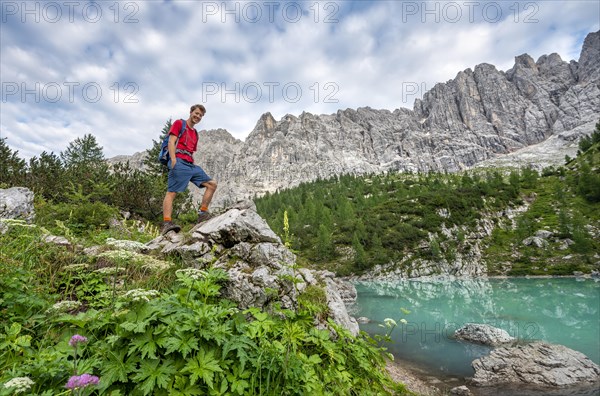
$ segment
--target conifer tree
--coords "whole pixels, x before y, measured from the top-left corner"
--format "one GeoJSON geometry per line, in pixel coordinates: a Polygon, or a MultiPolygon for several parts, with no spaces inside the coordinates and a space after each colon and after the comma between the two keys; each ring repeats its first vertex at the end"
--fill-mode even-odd
{"type": "Polygon", "coordinates": [[[18,150],[13,151],[6,142],[7,138],[0,138],[0,187],[22,186],[25,182],[26,166],[26,162],[18,156],[18,150]]]}
{"type": "Polygon", "coordinates": [[[166,137],[170,130],[172,125],[172,121],[170,118],[165,124],[162,129],[160,133],[158,142],[154,139],[152,147],[146,150],[147,155],[144,159],[143,163],[149,173],[154,174],[163,174],[167,172],[167,168],[158,161],[158,157],[161,149],[161,145],[164,137],[166,137]]]}
{"type": "Polygon", "coordinates": [[[56,200],[61,200],[64,194],[64,183],[65,173],[63,165],[59,157],[55,154],[44,151],[40,154],[39,158],[34,156],[30,159],[28,168],[27,179],[27,187],[31,189],[36,195],[42,195],[45,199],[56,200]]]}
{"type": "Polygon", "coordinates": [[[352,206],[349,200],[344,196],[338,193],[337,204],[337,211],[336,216],[338,220],[340,231],[344,232],[348,231],[352,229],[355,221],[356,215],[352,206]]]}
{"type": "Polygon", "coordinates": [[[357,234],[354,232],[352,240],[352,245],[354,252],[354,265],[360,270],[367,268],[367,256],[364,248],[357,234]]]}
{"type": "Polygon", "coordinates": [[[331,229],[325,224],[321,224],[318,231],[317,242],[315,246],[315,251],[317,259],[324,261],[332,258],[334,249],[331,233],[331,229]]]}
{"type": "Polygon", "coordinates": [[[110,186],[107,182],[109,175],[109,169],[103,153],[103,149],[97,142],[96,138],[91,134],[86,134],[81,138],[77,138],[69,144],[65,150],[60,155],[66,171],[67,181],[70,185],[71,191],[81,191],[81,193],[93,200],[107,200],[110,193],[110,186]]]}

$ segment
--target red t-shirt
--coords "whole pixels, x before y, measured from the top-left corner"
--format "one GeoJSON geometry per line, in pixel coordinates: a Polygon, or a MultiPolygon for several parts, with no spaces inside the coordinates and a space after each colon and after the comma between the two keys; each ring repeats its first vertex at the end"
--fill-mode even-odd
{"type": "MultiPolygon", "coordinates": [[[[191,153],[195,153],[198,140],[198,135],[196,130],[189,127],[186,123],[186,128],[185,130],[179,139],[176,149],[186,150],[191,153]]],[[[169,133],[173,135],[178,136],[182,126],[182,120],[178,119],[173,123],[169,133]]],[[[187,161],[192,163],[194,162],[193,157],[184,153],[176,152],[176,157],[187,161]]]]}

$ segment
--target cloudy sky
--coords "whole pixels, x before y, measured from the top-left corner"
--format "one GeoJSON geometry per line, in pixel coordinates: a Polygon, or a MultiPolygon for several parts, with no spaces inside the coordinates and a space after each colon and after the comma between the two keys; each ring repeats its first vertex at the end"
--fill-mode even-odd
{"type": "Polygon", "coordinates": [[[0,2],[0,78],[3,90],[0,106],[0,135],[25,160],[44,151],[59,154],[71,141],[91,132],[109,157],[148,150],[168,119],[187,118],[191,104],[202,103],[208,108],[200,129],[226,128],[234,137],[244,140],[264,112],[271,112],[277,121],[287,114],[299,115],[304,111],[316,114],[331,114],[340,109],[368,106],[379,109],[412,108],[414,101],[437,83],[453,79],[458,72],[484,62],[493,64],[501,71],[512,67],[515,56],[528,52],[536,61],[542,55],[557,52],[565,61],[577,60],[586,34],[599,29],[600,7],[596,0],[542,1],[215,1],[5,1],[0,2]]]}

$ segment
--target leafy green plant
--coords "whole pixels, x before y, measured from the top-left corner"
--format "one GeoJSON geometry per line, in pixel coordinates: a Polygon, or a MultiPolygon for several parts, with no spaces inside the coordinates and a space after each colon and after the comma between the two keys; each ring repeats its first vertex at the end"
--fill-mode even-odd
{"type": "MultiPolygon", "coordinates": [[[[10,394],[13,385],[27,387],[30,394],[123,394],[133,395],[172,394],[176,395],[203,394],[263,395],[302,394],[308,390],[315,394],[388,394],[395,390],[401,395],[404,389],[390,380],[384,369],[384,351],[375,345],[365,333],[355,338],[332,322],[328,323],[329,330],[317,330],[313,324],[315,315],[327,318],[324,291],[316,286],[308,286],[297,311],[280,310],[271,314],[252,308],[242,311],[230,302],[220,297],[220,289],[228,277],[222,270],[210,268],[169,270],[174,276],[164,278],[159,290],[114,288],[111,282],[103,281],[104,287],[101,291],[99,278],[94,278],[94,263],[68,260],[65,265],[55,264],[49,288],[56,288],[52,297],[42,298],[40,307],[33,311],[11,307],[12,314],[0,316],[0,384],[10,384],[11,388],[0,387],[0,395],[10,394]],[[79,334],[85,334],[85,342],[74,342],[79,334]],[[116,294],[114,302],[108,298],[114,289],[116,294]],[[20,325],[16,320],[34,325],[20,325]]],[[[40,280],[35,275],[38,264],[50,258],[35,247],[41,237],[38,228],[22,227],[9,230],[13,242],[3,254],[11,256],[26,243],[32,244],[14,262],[11,282],[24,276],[19,286],[28,283],[34,287],[40,280]]],[[[32,298],[27,289],[15,289],[7,303],[32,298]]],[[[40,296],[51,291],[43,289],[40,296]]]]}

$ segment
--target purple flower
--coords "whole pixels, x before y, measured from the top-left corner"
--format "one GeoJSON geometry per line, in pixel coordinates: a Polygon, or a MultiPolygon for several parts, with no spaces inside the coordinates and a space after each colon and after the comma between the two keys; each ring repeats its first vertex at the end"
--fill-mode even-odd
{"type": "Polygon", "coordinates": [[[99,377],[92,375],[86,373],[79,376],[72,376],[68,381],[65,387],[72,390],[77,389],[84,388],[90,385],[97,385],[99,381],[99,377]]]}
{"type": "Polygon", "coordinates": [[[76,345],[80,343],[84,343],[88,341],[89,340],[85,337],[78,334],[76,334],[72,336],[69,342],[69,345],[76,347],[76,345]]]}

